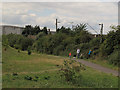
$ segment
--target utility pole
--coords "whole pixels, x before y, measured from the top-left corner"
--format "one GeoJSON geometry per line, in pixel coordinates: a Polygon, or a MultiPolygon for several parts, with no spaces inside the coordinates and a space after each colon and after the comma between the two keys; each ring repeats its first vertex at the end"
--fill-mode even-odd
{"type": "Polygon", "coordinates": [[[57,31],[57,18],[56,20],[56,33],[57,31]]]}
{"type": "Polygon", "coordinates": [[[56,31],[57,33],[57,27],[58,25],[57,24],[61,22],[58,22],[56,18],[56,31]]]}
{"type": "Polygon", "coordinates": [[[101,25],[101,29],[100,32],[101,38],[100,43],[102,43],[103,39],[103,24],[98,24],[101,25]]]}

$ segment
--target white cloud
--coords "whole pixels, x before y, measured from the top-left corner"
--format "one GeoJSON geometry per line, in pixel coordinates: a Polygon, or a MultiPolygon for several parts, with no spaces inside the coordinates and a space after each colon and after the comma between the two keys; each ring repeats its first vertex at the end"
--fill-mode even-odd
{"type": "Polygon", "coordinates": [[[55,19],[58,18],[58,20],[62,23],[58,24],[59,27],[63,25],[67,27],[73,25],[68,22],[75,22],[72,24],[83,23],[88,23],[96,29],[99,30],[99,23],[104,23],[105,28],[104,26],[105,33],[108,32],[109,26],[112,24],[116,25],[117,24],[118,16],[117,18],[118,12],[118,10],[117,3],[82,3],[84,2],[78,3],[72,3],[68,2],[62,3],[46,3],[40,2],[42,3],[3,3],[3,15],[2,13],[3,19],[3,23],[8,24],[18,25],[23,26],[27,24],[35,25],[39,25],[42,27],[47,26],[48,28],[55,29],[55,19]]]}
{"type": "Polygon", "coordinates": [[[0,1],[0,26],[2,23],[2,3],[0,1]]]}
{"type": "Polygon", "coordinates": [[[28,0],[30,1],[26,0],[2,0],[2,2],[118,2],[120,0],[28,0]]]}
{"type": "Polygon", "coordinates": [[[35,17],[37,15],[35,14],[31,13],[33,14],[29,14],[30,16],[35,17]]]}

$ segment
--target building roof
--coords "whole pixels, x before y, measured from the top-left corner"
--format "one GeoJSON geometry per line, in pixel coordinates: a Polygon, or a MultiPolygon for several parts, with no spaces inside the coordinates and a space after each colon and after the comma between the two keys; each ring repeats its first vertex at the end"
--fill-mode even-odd
{"type": "Polygon", "coordinates": [[[0,27],[9,27],[20,28],[25,28],[23,27],[18,26],[6,25],[0,25],[0,27]]]}

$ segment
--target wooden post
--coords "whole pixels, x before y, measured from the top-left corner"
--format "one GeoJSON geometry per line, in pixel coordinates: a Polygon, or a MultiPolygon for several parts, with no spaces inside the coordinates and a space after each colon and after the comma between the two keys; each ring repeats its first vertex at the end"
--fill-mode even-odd
{"type": "Polygon", "coordinates": [[[56,20],[56,33],[57,31],[57,18],[56,20]]]}

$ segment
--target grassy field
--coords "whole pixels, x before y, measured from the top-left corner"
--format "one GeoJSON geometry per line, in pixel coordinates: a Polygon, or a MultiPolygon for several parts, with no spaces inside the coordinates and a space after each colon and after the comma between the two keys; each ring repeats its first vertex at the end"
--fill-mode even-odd
{"type": "Polygon", "coordinates": [[[2,75],[3,88],[81,88],[79,87],[85,88],[89,87],[94,88],[117,88],[118,86],[118,77],[117,77],[107,74],[94,70],[88,67],[86,67],[86,70],[80,72],[81,76],[81,77],[77,79],[77,84],[75,84],[69,83],[64,80],[64,78],[60,78],[59,71],[57,70],[61,69],[57,66],[60,65],[62,65],[64,58],[59,56],[48,55],[44,54],[37,54],[33,53],[32,55],[27,55],[27,52],[23,51],[25,52],[21,51],[19,54],[18,51],[14,49],[9,47],[5,52],[3,46],[2,55],[2,69],[3,77],[2,75]]]}

